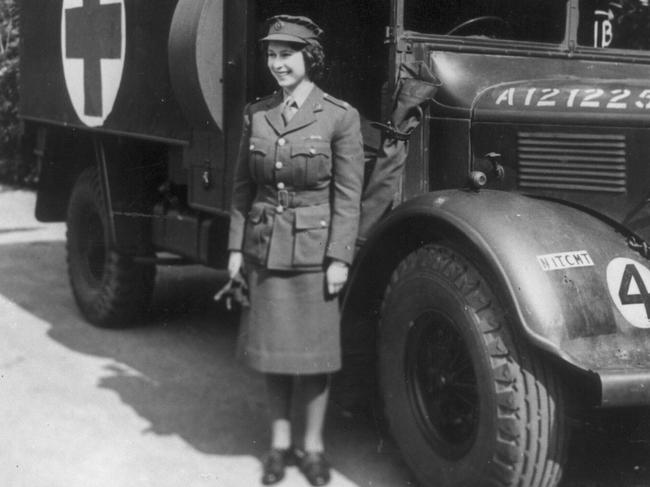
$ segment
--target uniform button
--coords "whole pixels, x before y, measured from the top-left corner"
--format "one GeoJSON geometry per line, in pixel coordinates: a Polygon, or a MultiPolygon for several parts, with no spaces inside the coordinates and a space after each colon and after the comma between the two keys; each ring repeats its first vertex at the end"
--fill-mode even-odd
{"type": "Polygon", "coordinates": [[[309,153],[312,155],[316,154],[316,150],[314,148],[310,148],[309,153]]]}
{"type": "Polygon", "coordinates": [[[325,227],[327,226],[327,222],[325,220],[321,220],[320,223],[321,227],[325,227]]]}
{"type": "Polygon", "coordinates": [[[283,213],[284,211],[284,207],[282,205],[278,205],[276,208],[276,212],[279,213],[283,213]]]}
{"type": "Polygon", "coordinates": [[[277,189],[281,190],[284,189],[285,189],[285,184],[282,182],[278,182],[277,185],[277,189]]]}
{"type": "Polygon", "coordinates": [[[249,148],[252,152],[255,148],[255,145],[253,144],[251,144],[249,148]]]}
{"type": "Polygon", "coordinates": [[[286,140],[284,138],[280,138],[277,142],[278,145],[280,146],[284,146],[286,144],[286,140]]]}
{"type": "Polygon", "coordinates": [[[277,161],[275,164],[275,169],[279,170],[283,168],[283,163],[281,161],[277,161]]]}

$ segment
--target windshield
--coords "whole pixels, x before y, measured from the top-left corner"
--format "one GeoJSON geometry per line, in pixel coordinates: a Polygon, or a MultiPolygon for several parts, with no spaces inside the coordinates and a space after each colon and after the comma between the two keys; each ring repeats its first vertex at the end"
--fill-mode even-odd
{"type": "Polygon", "coordinates": [[[423,33],[481,38],[539,42],[560,44],[564,37],[567,0],[405,0],[404,24],[406,29],[423,33]]]}
{"type": "Polygon", "coordinates": [[[593,0],[580,0],[580,14],[578,34],[578,45],[606,49],[650,50],[650,9],[647,0],[617,0],[613,1],[593,0]]]}

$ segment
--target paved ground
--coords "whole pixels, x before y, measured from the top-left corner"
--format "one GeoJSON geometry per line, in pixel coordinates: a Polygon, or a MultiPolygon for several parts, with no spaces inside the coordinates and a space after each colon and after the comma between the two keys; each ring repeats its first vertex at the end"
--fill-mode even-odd
{"type": "MultiPolygon", "coordinates": [[[[264,452],[266,435],[263,397],[259,377],[243,369],[233,359],[237,318],[210,301],[223,279],[222,275],[197,268],[160,270],[151,322],[130,330],[108,331],[90,327],[79,316],[69,289],[65,270],[64,225],[41,225],[32,218],[34,198],[31,193],[0,188],[0,432],[0,487],[240,487],[257,486],[259,474],[258,456],[264,452]]],[[[333,414],[328,423],[328,442],[336,468],[333,486],[364,486],[393,487],[413,485],[394,448],[377,434],[372,424],[333,414]]],[[[301,487],[309,484],[292,468],[284,485],[301,487]]]]}
{"type": "MultiPolygon", "coordinates": [[[[89,327],[79,316],[70,293],[65,272],[64,226],[38,224],[31,215],[35,199],[31,193],[0,188],[0,409],[0,487],[248,487],[257,485],[259,474],[258,456],[264,451],[266,438],[264,410],[259,377],[244,370],[232,359],[237,319],[209,301],[223,276],[195,268],[160,271],[151,322],[127,331],[107,331],[89,327]]],[[[333,410],[327,426],[327,441],[336,470],[332,486],[401,487],[415,485],[391,443],[365,418],[345,418],[333,410]]],[[[594,428],[580,433],[572,445],[567,477],[562,487],[617,487],[650,486],[650,455],[642,434],[636,434],[632,441],[615,440],[594,428]]],[[[282,486],[299,487],[308,485],[294,468],[282,486]]]]}

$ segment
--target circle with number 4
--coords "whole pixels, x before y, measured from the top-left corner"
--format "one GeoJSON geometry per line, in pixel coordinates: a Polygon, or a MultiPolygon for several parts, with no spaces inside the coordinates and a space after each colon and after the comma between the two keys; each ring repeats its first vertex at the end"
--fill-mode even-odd
{"type": "Polygon", "coordinates": [[[615,258],[607,265],[607,279],[609,292],[618,309],[629,323],[638,328],[650,328],[650,269],[631,259],[625,258],[615,258]]]}

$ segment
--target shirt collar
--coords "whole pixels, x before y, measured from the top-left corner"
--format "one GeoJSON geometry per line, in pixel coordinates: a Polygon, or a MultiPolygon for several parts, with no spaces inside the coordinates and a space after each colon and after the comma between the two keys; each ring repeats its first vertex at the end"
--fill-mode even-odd
{"type": "Polygon", "coordinates": [[[313,82],[307,80],[303,80],[293,91],[291,94],[284,92],[283,94],[283,98],[285,102],[289,95],[292,97],[298,107],[301,107],[308,97],[315,86],[313,82]]]}

